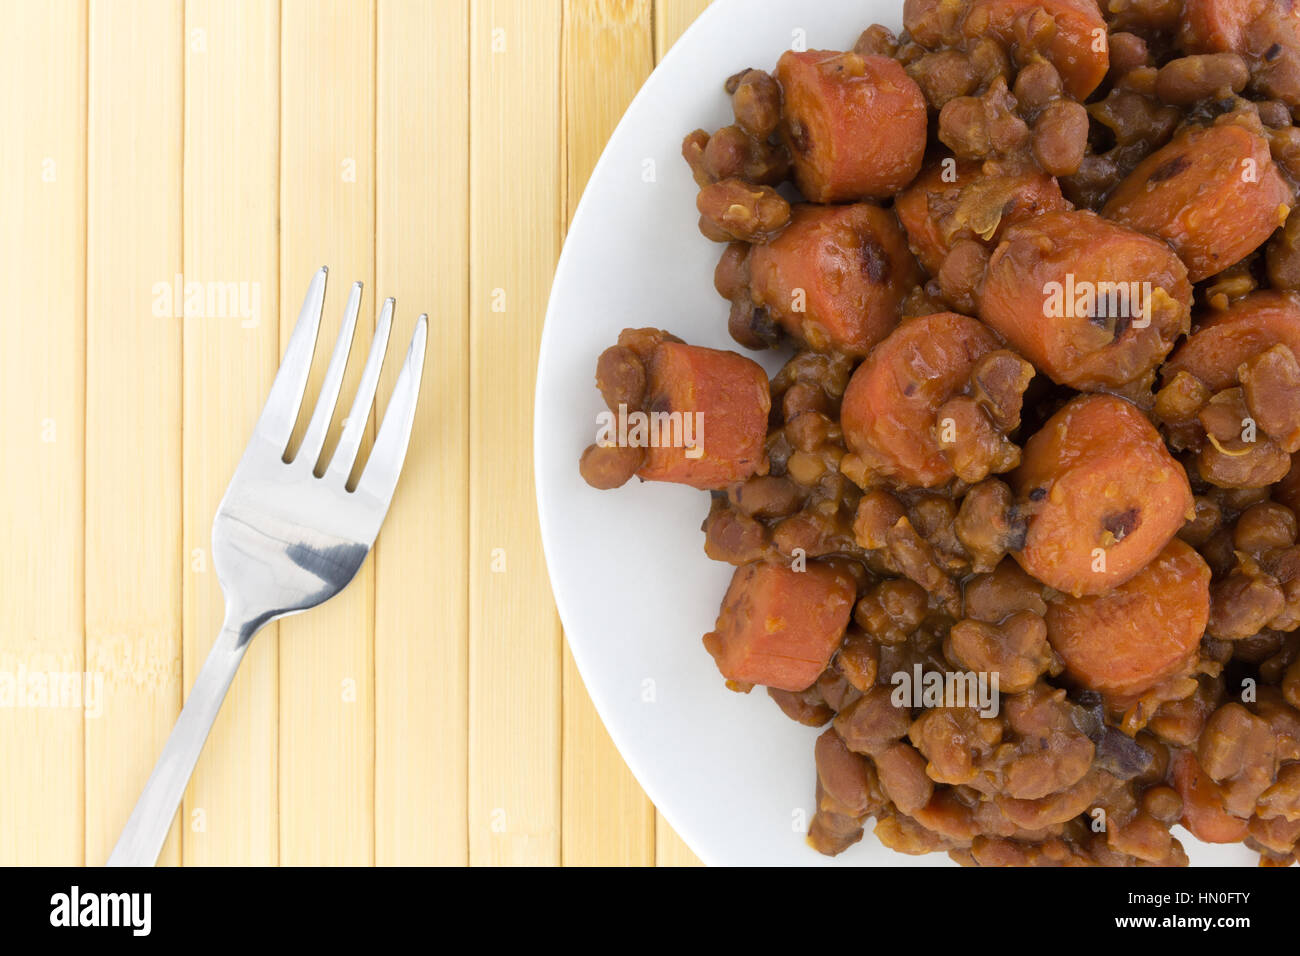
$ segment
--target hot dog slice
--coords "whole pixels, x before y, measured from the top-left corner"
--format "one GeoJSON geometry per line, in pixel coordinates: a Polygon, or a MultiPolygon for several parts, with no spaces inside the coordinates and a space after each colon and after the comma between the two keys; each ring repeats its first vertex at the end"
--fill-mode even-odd
{"type": "Polygon", "coordinates": [[[938,409],[964,386],[977,360],[1001,346],[994,334],[978,321],[952,312],[908,319],[874,349],[854,373],[843,397],[841,423],[848,448],[865,462],[871,470],[908,484],[929,487],[944,485],[955,476],[933,432],[938,409]]]}
{"type": "Polygon", "coordinates": [[[751,294],[756,305],[765,307],[787,331],[814,350],[834,349],[848,355],[864,356],[898,324],[900,301],[919,279],[919,271],[892,214],[876,205],[822,206],[796,205],[790,225],[770,244],[754,246],[750,258],[751,294]]]}
{"type": "Polygon", "coordinates": [[[920,169],[927,133],[927,109],[920,89],[897,61],[889,57],[820,51],[788,52],[781,57],[775,73],[784,93],[780,132],[792,156],[795,181],[805,198],[822,204],[888,196],[910,183],[920,169]]]}
{"type": "Polygon", "coordinates": [[[1176,350],[1162,369],[1163,380],[1167,383],[1180,371],[1188,372],[1204,383],[1212,393],[1238,385],[1238,369],[1241,364],[1278,344],[1287,345],[1296,356],[1300,356],[1300,297],[1272,290],[1252,293],[1223,311],[1214,313],[1201,324],[1185,343],[1176,350]]]}
{"type": "Polygon", "coordinates": [[[913,183],[895,199],[895,212],[907,233],[910,247],[927,272],[936,276],[955,239],[963,238],[997,242],[1010,225],[1044,213],[1069,208],[1055,178],[1039,171],[1027,170],[1022,173],[985,176],[979,163],[950,159],[927,166],[913,183]]]}
{"type": "Polygon", "coordinates": [[[1188,327],[1192,291],[1183,265],[1166,244],[1085,211],[1051,212],[1011,227],[991,257],[979,304],[980,317],[1056,382],[1083,390],[1118,387],[1148,377],[1188,327]]]}
{"type": "Polygon", "coordinates": [[[802,572],[780,566],[755,563],[737,569],[723,601],[715,629],[704,636],[704,643],[725,678],[743,684],[758,684],[794,692],[808,688],[826,667],[843,636],[856,595],[856,581],[848,571],[829,564],[812,563],[802,572]]]}
{"type": "Polygon", "coordinates": [[[644,464],[637,473],[642,479],[680,483],[707,490],[722,489],[759,471],[765,465],[764,444],[770,406],[769,384],[763,368],[739,354],[666,341],[655,348],[649,360],[645,407],[651,436],[644,464]]]}
{"type": "Polygon", "coordinates": [[[1066,91],[1075,99],[1084,100],[1095,90],[1110,67],[1106,25],[1096,0],[976,0],[963,26],[964,36],[973,39],[992,35],[1012,50],[1018,45],[1017,20],[1031,15],[1037,10],[1045,11],[1055,22],[1056,27],[1045,53],[1060,74],[1066,91]]]}
{"type": "Polygon", "coordinates": [[[1014,555],[1029,574],[1059,591],[1076,596],[1101,594],[1131,579],[1161,552],[1193,512],[1193,496],[1184,470],[1170,455],[1155,428],[1133,404],[1108,394],[1076,397],[1055,414],[1024,446],[1022,465],[1011,475],[1013,490],[1035,511],[1029,519],[1025,547],[1014,555]]]}
{"type": "Polygon", "coordinates": [[[1241,126],[1227,125],[1187,130],[1143,161],[1115,190],[1103,209],[1103,216],[1169,242],[1186,264],[1191,281],[1198,282],[1239,262],[1266,241],[1271,233],[1285,222],[1293,199],[1292,192],[1273,163],[1268,142],[1241,126]]]}
{"type": "Polygon", "coordinates": [[[1246,27],[1262,13],[1269,0],[1185,0],[1179,27],[1179,43],[1186,51],[1195,53],[1245,52],[1246,27]]]}
{"type": "Polygon", "coordinates": [[[1194,661],[1208,621],[1210,568],[1196,551],[1175,537],[1149,565],[1128,581],[1105,593],[1082,597],[1062,595],[1050,602],[1045,617],[1048,639],[1064,661],[1068,675],[1081,686],[1117,698],[1136,696],[1188,668],[1194,661]]]}

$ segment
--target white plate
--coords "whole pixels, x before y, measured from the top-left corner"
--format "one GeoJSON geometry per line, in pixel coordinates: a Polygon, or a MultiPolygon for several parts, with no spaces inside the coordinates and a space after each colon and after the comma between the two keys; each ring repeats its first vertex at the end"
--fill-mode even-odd
{"type": "MultiPolygon", "coordinates": [[[[700,637],[713,626],[732,568],[705,558],[700,524],[709,508],[709,495],[686,487],[635,481],[615,492],[596,492],[583,482],[576,467],[582,450],[595,439],[597,414],[604,408],[593,382],[596,358],[627,327],[661,327],[696,345],[739,350],[727,333],[728,306],[712,288],[712,272],[721,248],[696,230],[695,184],[679,152],[683,135],[696,128],[715,129],[732,121],[724,78],[745,67],[772,69],[781,53],[800,40],[809,48],[848,49],[873,21],[900,28],[902,0],[716,0],[667,55],[633,102],[602,155],[575,215],[557,269],[541,346],[535,410],[535,465],[541,530],[556,602],[576,664],[613,740],[647,794],[696,854],[709,864],[815,865],[819,864],[952,865],[943,853],[913,858],[882,848],[871,835],[832,861],[807,847],[803,836],[814,794],[813,742],[820,732],[788,720],[760,687],[747,696],[728,692],[700,637]]],[[[1240,847],[1209,848],[1183,837],[1195,863],[1254,862],[1254,855],[1240,847]]],[[[771,372],[780,366],[780,355],[755,355],[771,372]]]]}

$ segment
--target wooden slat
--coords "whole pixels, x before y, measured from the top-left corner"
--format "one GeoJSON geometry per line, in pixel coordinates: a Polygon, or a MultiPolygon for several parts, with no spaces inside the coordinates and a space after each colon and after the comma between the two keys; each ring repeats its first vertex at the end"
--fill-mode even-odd
{"type": "Polygon", "coordinates": [[[375,854],[377,863],[457,865],[467,862],[468,629],[467,570],[461,556],[467,547],[469,376],[467,260],[468,198],[468,2],[461,0],[430,4],[421,0],[382,0],[378,8],[376,293],[397,298],[396,322],[380,391],[381,408],[392,387],[417,313],[429,312],[431,331],[421,398],[403,476],[376,548],[375,678],[376,682],[375,854]]]}
{"type": "Polygon", "coordinates": [[[656,64],[664,56],[680,36],[709,4],[710,0],[655,0],[655,56],[656,64]]]}
{"type": "MultiPolygon", "coordinates": [[[[567,216],[572,217],[592,168],[620,117],[653,66],[652,0],[565,0],[564,9],[563,52],[567,216]]],[[[654,810],[612,743],[591,702],[567,647],[563,659],[563,860],[566,865],[650,865],[654,859],[654,810]]]]}
{"type": "MultiPolygon", "coordinates": [[[[17,2],[0,3],[0,130],[0,288],[5,289],[7,320],[0,355],[0,439],[6,462],[3,491],[7,505],[0,513],[0,676],[16,690],[20,674],[80,674],[84,669],[83,511],[85,278],[86,9],[84,0],[62,0],[40,5],[17,2]]],[[[7,783],[0,787],[0,865],[80,865],[83,861],[83,711],[84,695],[37,708],[18,705],[40,703],[25,694],[0,705],[0,764],[7,783]]],[[[93,696],[84,714],[92,720],[98,705],[93,696]]]]}
{"type": "MultiPolygon", "coordinates": [[[[87,225],[86,449],[86,656],[88,669],[104,674],[104,716],[86,722],[86,863],[103,863],[142,788],[178,712],[181,694],[181,318],[166,291],[182,268],[182,7],[167,0],[97,1],[90,6],[87,225]]],[[[178,862],[180,846],[175,825],[160,860],[178,862]]]]}
{"type": "MultiPolygon", "coordinates": [[[[340,324],[349,289],[354,280],[366,283],[355,346],[326,453],[332,445],[355,388],[374,329],[374,190],[375,20],[373,3],[350,0],[285,0],[281,12],[281,123],[280,204],[281,350],[286,342],[311,274],[322,265],[330,266],[330,278],[317,353],[298,431],[305,427],[340,324]]],[[[347,589],[324,606],[281,622],[279,683],[280,863],[288,865],[368,864],[373,861],[374,731],[373,685],[374,563],[369,559],[347,589]]]]}
{"type": "MultiPolygon", "coordinates": [[[[187,0],[186,13],[184,271],[186,283],[202,298],[184,322],[184,675],[188,692],[224,620],[224,603],[210,555],[212,518],[242,453],[275,373],[279,356],[277,211],[279,163],[279,7],[259,0],[187,0]]],[[[229,692],[194,775],[183,806],[184,860],[187,865],[268,865],[277,861],[277,628],[273,624],[257,636],[229,692]]]]}
{"type": "MultiPolygon", "coordinates": [[[[664,56],[684,31],[708,5],[709,0],[655,0],[655,54],[656,64],[664,56]]],[[[661,814],[656,813],[656,864],[662,866],[678,866],[699,865],[700,861],[673,830],[661,814]]]]}
{"type": "Polygon", "coordinates": [[[703,864],[676,832],[671,827],[662,816],[657,814],[656,819],[656,866],[679,867],[702,866],[703,864]]]}
{"type": "Polygon", "coordinates": [[[471,359],[470,454],[470,859],[472,863],[553,864],[560,860],[560,770],[561,672],[559,626],[550,595],[537,526],[532,463],[533,390],[538,342],[560,238],[563,210],[561,193],[560,0],[476,0],[471,6],[470,53],[471,130],[470,327],[471,359]]]}

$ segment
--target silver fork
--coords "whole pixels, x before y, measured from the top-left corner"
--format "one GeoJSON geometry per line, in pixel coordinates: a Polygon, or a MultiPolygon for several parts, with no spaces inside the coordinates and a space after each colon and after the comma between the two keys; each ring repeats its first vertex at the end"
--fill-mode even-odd
{"type": "Polygon", "coordinates": [[[154,866],[200,753],[236,671],[253,636],[270,621],[320,605],[349,584],[368,554],[387,512],[407,450],[421,380],[427,333],[427,316],[420,315],[374,446],[353,492],[346,489],[373,401],[391,327],[394,299],[385,300],[357,392],[337,446],[322,476],[314,475],[339,394],[361,302],[361,283],[352,285],[343,322],[304,438],[292,462],[283,460],[305,391],[323,307],[327,268],[315,273],[261,416],[217,512],[213,525],[212,559],[227,605],[223,627],[189,694],[175,726],[107,863],[111,866],[154,866]]]}

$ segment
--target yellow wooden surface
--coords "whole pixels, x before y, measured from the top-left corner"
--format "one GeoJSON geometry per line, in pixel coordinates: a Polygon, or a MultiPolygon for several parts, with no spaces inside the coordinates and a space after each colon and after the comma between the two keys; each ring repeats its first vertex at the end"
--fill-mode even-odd
{"type": "MultiPolygon", "coordinates": [[[[431,315],[425,387],[403,480],[374,553],[344,596],[259,634],[229,694],[161,858],[167,864],[686,864],[697,862],[642,794],[601,726],[562,639],[540,547],[531,469],[533,381],[545,305],[566,226],[608,135],[650,70],[706,0],[0,0],[0,274],[9,304],[0,327],[0,491],[12,505],[0,514],[0,677],[78,678],[86,697],[22,706],[0,697],[0,864],[104,861],[221,623],[223,605],[208,551],[212,516],[261,405],[313,270],[331,267],[321,341],[331,344],[351,282],[364,282],[362,319],[327,451],[341,426],[383,296],[398,299],[390,356],[403,352],[419,311],[431,315]]],[[[310,407],[329,352],[321,347],[307,393],[310,407]]],[[[393,360],[379,383],[381,412],[396,375],[393,360]]]]}

